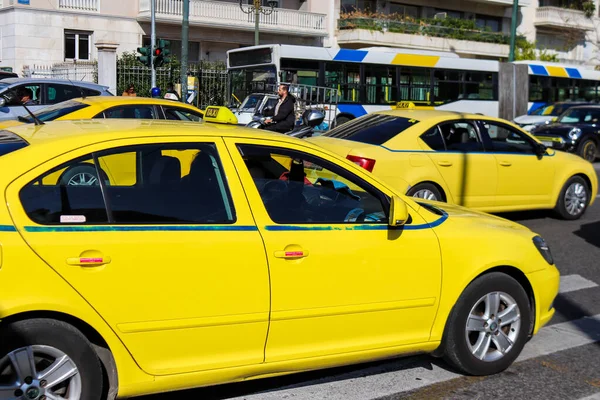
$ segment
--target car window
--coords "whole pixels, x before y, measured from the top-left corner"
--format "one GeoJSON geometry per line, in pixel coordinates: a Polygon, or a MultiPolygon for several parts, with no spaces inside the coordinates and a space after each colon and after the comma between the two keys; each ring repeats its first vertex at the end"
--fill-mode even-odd
{"type": "MultiPolygon", "coordinates": [[[[31,96],[31,101],[25,104],[32,105],[38,105],[43,104],[41,100],[41,92],[40,85],[36,84],[23,84],[25,85],[20,85],[9,90],[13,91],[17,94],[17,98],[20,99],[22,95],[26,94],[31,96]]],[[[17,104],[21,104],[19,101],[17,104]]]]}
{"type": "Polygon", "coordinates": [[[355,119],[337,127],[324,134],[324,136],[354,141],[368,144],[381,145],[388,141],[405,130],[416,125],[419,121],[412,119],[382,114],[368,114],[368,115],[355,119]]]}
{"type": "Polygon", "coordinates": [[[498,152],[529,154],[535,154],[533,141],[524,134],[505,125],[489,121],[481,121],[481,125],[491,140],[493,151],[498,152]]]}
{"type": "Polygon", "coordinates": [[[600,108],[571,108],[560,116],[558,122],[565,124],[570,124],[583,123],[594,124],[600,122],[600,108]]]}
{"type": "Polygon", "coordinates": [[[198,112],[194,112],[190,110],[182,108],[168,107],[163,107],[164,114],[166,119],[170,120],[191,121],[198,122],[202,120],[202,115],[198,112]]]}
{"type": "MultiPolygon", "coordinates": [[[[52,121],[59,118],[79,110],[85,108],[89,107],[89,105],[76,101],[70,100],[46,107],[34,113],[37,118],[44,122],[48,121],[52,121]]],[[[24,122],[31,123],[34,121],[30,117],[22,116],[19,119],[24,122]]]]}
{"type": "Polygon", "coordinates": [[[443,137],[440,130],[438,126],[436,126],[431,129],[419,137],[433,150],[438,151],[446,151],[446,146],[443,137]]]}
{"type": "Polygon", "coordinates": [[[158,144],[123,147],[104,151],[72,161],[50,171],[25,186],[20,193],[20,198],[27,214],[34,221],[41,224],[96,223],[133,224],[231,224],[236,220],[234,207],[215,145],[211,143],[191,144],[158,144]]]}
{"type": "Polygon", "coordinates": [[[272,147],[248,145],[239,145],[238,147],[272,221],[281,224],[336,224],[351,223],[387,224],[387,197],[347,170],[309,154],[292,150],[272,147]]]}
{"type": "Polygon", "coordinates": [[[46,104],[54,104],[58,103],[75,98],[79,97],[83,97],[83,92],[77,87],[73,85],[50,84],[46,84],[46,104]]]}
{"type": "Polygon", "coordinates": [[[108,109],[101,113],[95,116],[94,118],[115,118],[138,119],[157,119],[155,107],[152,105],[129,105],[127,106],[119,106],[108,109]]]}
{"type": "Polygon", "coordinates": [[[473,152],[482,151],[484,150],[483,145],[476,129],[473,123],[464,121],[455,121],[441,124],[438,127],[442,136],[447,151],[473,152]]]}

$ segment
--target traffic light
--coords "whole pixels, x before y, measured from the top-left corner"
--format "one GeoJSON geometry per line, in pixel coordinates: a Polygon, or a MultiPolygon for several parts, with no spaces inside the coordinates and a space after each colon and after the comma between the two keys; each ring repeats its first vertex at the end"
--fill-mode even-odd
{"type": "Polygon", "coordinates": [[[160,47],[156,47],[154,50],[153,57],[153,64],[154,68],[157,68],[163,65],[164,62],[162,52],[163,51],[160,47]]]}
{"type": "Polygon", "coordinates": [[[162,50],[162,58],[164,63],[169,63],[171,62],[171,58],[170,56],[171,52],[170,47],[170,41],[161,39],[159,39],[159,43],[158,47],[162,50]]]}
{"type": "Polygon", "coordinates": [[[137,57],[137,61],[146,66],[149,67],[151,66],[151,58],[150,60],[151,49],[149,45],[148,46],[140,47],[137,48],[137,52],[141,55],[137,57]]]}

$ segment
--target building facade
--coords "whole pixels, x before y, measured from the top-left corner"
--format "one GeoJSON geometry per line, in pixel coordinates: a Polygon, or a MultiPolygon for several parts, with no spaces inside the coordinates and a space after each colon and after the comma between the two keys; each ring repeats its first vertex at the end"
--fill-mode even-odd
{"type": "MultiPolygon", "coordinates": [[[[454,53],[463,58],[502,59],[508,58],[512,10],[512,0],[276,0],[273,14],[260,16],[260,42],[348,48],[391,47],[454,53]]],[[[25,65],[49,65],[57,63],[79,63],[97,60],[96,42],[116,42],[118,53],[133,51],[150,41],[150,0],[0,0],[0,66],[21,73],[25,65]]],[[[554,55],[560,62],[593,66],[598,64],[599,0],[519,0],[518,33],[538,49],[554,55]]],[[[226,50],[254,44],[254,15],[246,13],[249,0],[241,0],[244,5],[242,10],[239,0],[190,0],[189,57],[190,62],[225,60],[226,50]]],[[[156,36],[171,41],[172,54],[179,57],[181,49],[182,0],[156,0],[156,36]]],[[[262,0],[265,10],[272,2],[262,0]]]]}

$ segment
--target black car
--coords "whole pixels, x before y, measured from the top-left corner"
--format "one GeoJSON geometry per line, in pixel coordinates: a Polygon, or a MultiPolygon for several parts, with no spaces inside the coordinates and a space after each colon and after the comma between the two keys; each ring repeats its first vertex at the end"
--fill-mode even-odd
{"type": "Polygon", "coordinates": [[[569,109],[562,114],[556,120],[549,124],[540,126],[534,129],[531,133],[537,137],[543,144],[554,149],[561,150],[574,153],[579,155],[590,162],[594,162],[599,155],[598,152],[600,141],[600,106],[577,106],[569,109]]]}

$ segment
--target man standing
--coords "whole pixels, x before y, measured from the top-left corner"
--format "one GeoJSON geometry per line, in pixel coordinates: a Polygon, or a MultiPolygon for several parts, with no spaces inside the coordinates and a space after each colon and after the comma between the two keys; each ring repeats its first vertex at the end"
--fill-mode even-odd
{"type": "Polygon", "coordinates": [[[295,97],[289,93],[289,86],[282,84],[279,86],[278,93],[280,99],[275,108],[274,117],[266,119],[265,123],[269,124],[264,128],[267,130],[283,133],[289,132],[294,128],[295,118],[294,105],[296,101],[295,97]]]}

